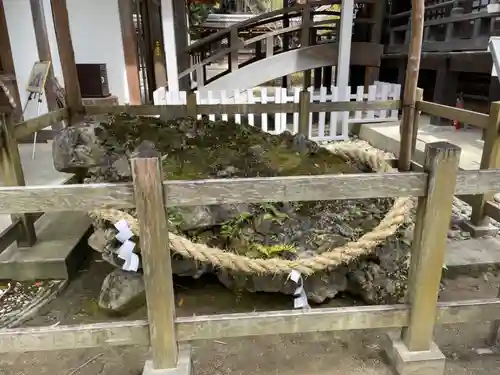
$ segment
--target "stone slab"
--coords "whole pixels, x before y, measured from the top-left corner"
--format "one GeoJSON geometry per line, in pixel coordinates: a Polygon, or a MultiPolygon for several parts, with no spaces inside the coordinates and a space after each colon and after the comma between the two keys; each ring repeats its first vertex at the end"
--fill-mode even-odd
{"type": "Polygon", "coordinates": [[[83,212],[59,212],[45,214],[36,221],[35,226],[38,238],[34,246],[29,248],[20,248],[14,243],[0,254],[0,279],[13,279],[19,281],[25,281],[37,279],[67,279],[73,276],[82,263],[88,250],[86,240],[91,224],[89,217],[83,212]]]}
{"type": "Polygon", "coordinates": [[[500,239],[492,237],[487,237],[483,238],[473,238],[465,240],[449,241],[446,248],[445,261],[447,268],[445,273],[446,277],[452,277],[465,274],[470,276],[494,269],[500,268],[500,239]]]}
{"type": "Polygon", "coordinates": [[[191,351],[191,346],[187,344],[179,345],[178,365],[176,368],[166,369],[154,369],[153,364],[151,360],[147,360],[144,367],[142,375],[190,375],[195,372],[193,372],[192,358],[191,351]]]}
{"type": "MultiPolygon", "coordinates": [[[[449,126],[439,126],[429,125],[429,116],[421,116],[421,122],[417,137],[416,150],[414,160],[421,165],[424,161],[425,144],[440,141],[447,141],[461,147],[462,151],[460,161],[460,168],[467,170],[475,170],[479,169],[483,145],[481,130],[476,128],[458,131],[449,126]]],[[[399,122],[391,122],[389,123],[361,124],[359,134],[360,138],[368,142],[373,146],[394,154],[398,157],[400,144],[399,122]]]]}
{"type": "Polygon", "coordinates": [[[398,336],[388,335],[385,353],[389,360],[390,364],[398,375],[443,375],[445,368],[445,357],[443,354],[434,342],[431,343],[430,350],[426,351],[410,352],[406,346],[398,336]]]}

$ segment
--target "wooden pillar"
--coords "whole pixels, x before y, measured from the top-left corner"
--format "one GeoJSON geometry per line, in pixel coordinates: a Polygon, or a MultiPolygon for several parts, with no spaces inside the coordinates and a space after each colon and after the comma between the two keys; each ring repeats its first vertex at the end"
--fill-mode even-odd
{"type": "MultiPolygon", "coordinates": [[[[382,32],[384,24],[384,19],[386,8],[386,1],[377,1],[373,6],[373,13],[371,17],[373,19],[374,23],[371,27],[370,43],[382,44],[382,32]]],[[[364,84],[366,89],[371,85],[379,78],[380,70],[380,65],[381,61],[379,60],[378,66],[367,66],[365,72],[365,80],[364,84]]]]}
{"type": "MultiPolygon", "coordinates": [[[[5,186],[26,186],[17,140],[12,136],[12,130],[14,123],[10,114],[4,114],[0,113],[0,177],[2,177],[5,186]]],[[[30,247],[37,241],[36,232],[34,227],[35,217],[29,214],[12,214],[11,217],[13,223],[19,220],[21,224],[20,231],[17,241],[18,247],[30,247]]]]}
{"type": "Polygon", "coordinates": [[[189,57],[186,50],[188,46],[187,37],[188,28],[187,27],[187,20],[186,5],[184,1],[180,0],[161,0],[161,8],[163,31],[163,36],[164,48],[166,59],[168,88],[172,91],[186,91],[190,89],[189,80],[187,76],[179,80],[179,73],[189,68],[189,57]]]}
{"type": "Polygon", "coordinates": [[[71,35],[66,0],[51,0],[52,13],[56,37],[60,60],[64,81],[64,85],[66,100],[66,104],[70,109],[71,119],[75,115],[83,113],[82,101],[76,66],[75,57],[71,35]]]}
{"type": "Polygon", "coordinates": [[[22,104],[20,98],[18,85],[15,70],[8,30],[4,8],[3,0],[0,0],[0,59],[2,62],[4,71],[0,73],[4,82],[5,82],[15,99],[16,107],[13,116],[13,121],[20,121],[22,114],[22,104]]]}
{"type": "MultiPolygon", "coordinates": [[[[39,59],[42,61],[52,61],[52,57],[50,48],[43,4],[43,0],[30,0],[30,4],[34,28],[37,47],[39,59]]],[[[50,68],[47,78],[45,88],[45,94],[49,111],[54,111],[58,109],[55,79],[52,62],[50,68]]],[[[52,129],[56,130],[61,128],[60,123],[52,125],[52,129]]]]}
{"type": "Polygon", "coordinates": [[[118,4],[123,47],[126,69],[127,83],[129,95],[129,103],[133,105],[137,105],[141,104],[140,78],[139,73],[139,65],[138,46],[136,30],[133,19],[134,10],[133,1],[131,0],[118,0],[118,4]]]}
{"type": "MultiPolygon", "coordinates": [[[[152,369],[173,369],[177,367],[178,361],[178,349],[175,328],[175,304],[168,234],[168,228],[162,182],[163,176],[161,165],[161,155],[153,150],[141,150],[131,160],[131,164],[140,234],[140,244],[143,266],[145,287],[152,353],[152,369]]],[[[154,370],[149,373],[156,373],[154,370]]]]}
{"type": "Polygon", "coordinates": [[[453,197],[460,156],[461,148],[446,142],[437,142],[426,145],[426,153],[424,167],[424,171],[428,173],[428,180],[426,196],[418,198],[417,217],[415,227],[411,258],[409,281],[408,280],[409,289],[410,319],[408,327],[403,329],[402,335],[404,343],[409,351],[427,351],[431,348],[436,312],[436,307],[440,285],[448,230],[451,217],[453,197]]]}
{"type": "Polygon", "coordinates": [[[150,47],[153,52],[154,75],[155,83],[155,89],[166,86],[167,82],[165,52],[163,46],[162,21],[161,16],[161,5],[154,0],[147,0],[147,5],[149,17],[149,25],[152,45],[150,47]]]}
{"type": "MultiPolygon", "coordinates": [[[[449,61],[444,59],[440,66],[436,72],[436,79],[434,87],[434,91],[433,102],[455,107],[456,103],[458,82],[458,72],[451,71],[449,68],[449,61]]],[[[431,119],[431,124],[436,125],[451,125],[451,120],[432,116],[431,119]]]]}
{"type": "Polygon", "coordinates": [[[354,0],[342,0],[341,10],[340,29],[338,36],[339,40],[337,69],[336,73],[337,75],[336,84],[339,88],[339,92],[343,92],[345,93],[349,84],[350,62],[352,32],[353,28],[354,0]]]}
{"type": "MultiPolygon", "coordinates": [[[[283,36],[283,51],[285,52],[289,50],[290,38],[290,34],[286,33],[283,36]]],[[[283,76],[282,79],[282,88],[286,88],[290,87],[291,79],[287,76],[283,76]]],[[[283,19],[283,28],[286,28],[290,26],[288,14],[284,14],[283,19]]],[[[288,4],[289,4],[288,0],[283,0],[282,3],[282,8],[284,9],[288,8],[288,4]]]]}

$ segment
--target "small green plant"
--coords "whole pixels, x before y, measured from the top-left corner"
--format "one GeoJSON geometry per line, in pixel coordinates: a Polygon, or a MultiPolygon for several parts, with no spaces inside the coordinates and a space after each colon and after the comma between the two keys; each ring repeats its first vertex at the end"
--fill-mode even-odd
{"type": "Polygon", "coordinates": [[[270,203],[262,203],[261,208],[264,212],[263,219],[271,221],[280,225],[287,219],[290,217],[285,213],[278,211],[274,205],[270,203]]]}
{"type": "Polygon", "coordinates": [[[241,228],[249,223],[253,215],[247,212],[242,212],[235,218],[231,220],[224,222],[221,226],[221,235],[226,238],[230,238],[236,235],[241,228]]]}
{"type": "Polygon", "coordinates": [[[280,255],[281,253],[286,252],[296,253],[296,249],[294,246],[287,244],[283,244],[271,245],[267,246],[260,244],[252,244],[251,249],[258,253],[260,258],[269,259],[280,255]]]}

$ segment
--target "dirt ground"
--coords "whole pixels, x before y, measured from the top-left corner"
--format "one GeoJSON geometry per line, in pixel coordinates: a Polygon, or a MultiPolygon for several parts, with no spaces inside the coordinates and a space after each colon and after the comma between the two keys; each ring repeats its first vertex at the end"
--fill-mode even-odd
{"type": "MultiPolygon", "coordinates": [[[[344,332],[269,336],[193,342],[195,375],[202,375],[277,375],[322,374],[335,375],[359,374],[370,375],[391,375],[390,371],[381,358],[381,343],[385,332],[372,330],[344,332]]],[[[147,353],[147,347],[114,347],[106,349],[90,349],[50,352],[17,353],[0,355],[0,375],[140,375],[147,353]]],[[[270,294],[236,294],[219,285],[215,279],[205,278],[195,281],[188,279],[175,279],[178,316],[280,309],[289,309],[292,304],[292,297],[270,294]]],[[[460,375],[488,375],[500,373],[500,348],[486,348],[485,340],[489,327],[487,323],[437,327],[436,341],[447,358],[447,374],[460,375]]],[[[97,310],[96,298],[102,281],[110,266],[101,262],[91,261],[90,266],[81,273],[58,298],[46,306],[39,315],[24,325],[31,326],[89,323],[113,320],[97,310]]],[[[447,281],[441,300],[469,299],[496,296],[500,281],[500,275],[486,274],[480,278],[463,277],[447,281]]],[[[346,298],[332,300],[327,306],[353,305],[353,300],[346,298]]],[[[146,318],[145,308],[125,317],[132,320],[146,318]]]]}

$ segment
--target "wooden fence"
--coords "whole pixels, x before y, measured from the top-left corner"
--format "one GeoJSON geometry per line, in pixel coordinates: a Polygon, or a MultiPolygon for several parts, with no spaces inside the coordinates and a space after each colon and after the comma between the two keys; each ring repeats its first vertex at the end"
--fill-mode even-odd
{"type": "MultiPolygon", "coordinates": [[[[309,138],[316,141],[332,141],[347,140],[349,136],[349,125],[354,124],[375,122],[398,121],[398,109],[383,109],[379,110],[340,112],[335,111],[329,112],[309,113],[309,138]]],[[[258,89],[242,90],[235,90],[228,92],[224,90],[216,92],[208,91],[206,97],[201,97],[199,91],[195,92],[197,104],[239,104],[274,103],[278,104],[289,103],[299,103],[302,87],[295,87],[290,90],[276,87],[270,88],[263,87],[258,89]]],[[[344,91],[335,86],[328,87],[324,86],[315,91],[313,86],[308,88],[310,103],[331,103],[351,101],[364,102],[385,102],[389,100],[399,100],[401,92],[401,85],[382,82],[377,81],[365,91],[365,86],[358,86],[355,94],[351,94],[351,86],[344,91]]],[[[234,121],[238,123],[245,122],[252,126],[257,126],[263,130],[272,134],[278,134],[286,130],[294,134],[298,133],[299,123],[299,115],[298,111],[269,114],[264,113],[259,116],[251,113],[243,118],[241,114],[234,114],[234,121]]],[[[185,105],[187,101],[187,93],[183,91],[166,91],[162,88],[155,91],[154,103],[161,105],[185,105]]],[[[213,121],[217,119],[228,120],[228,114],[219,112],[209,114],[209,119],[213,121]]]]}
{"type": "MultiPolygon", "coordinates": [[[[437,302],[453,195],[485,196],[500,187],[500,169],[462,171],[458,169],[460,149],[448,143],[440,142],[427,145],[425,161],[421,171],[394,173],[233,179],[190,181],[162,181],[160,155],[144,152],[131,159],[133,183],[81,184],[58,186],[13,186],[0,188],[0,214],[16,212],[22,218],[23,228],[29,228],[31,214],[47,211],[90,210],[104,208],[136,208],[140,226],[140,242],[148,306],[148,321],[128,321],[83,325],[10,329],[0,330],[0,352],[20,352],[131,345],[152,345],[152,360],[146,364],[146,375],[152,369],[180,368],[182,374],[188,374],[190,349],[182,344],[193,340],[293,333],[383,328],[403,328],[401,338],[393,340],[388,352],[401,369],[416,358],[422,363],[433,349],[432,335],[435,324],[450,324],[494,320],[500,318],[500,298],[447,302],[437,302]],[[400,305],[366,306],[199,316],[176,318],[166,211],[167,207],[249,202],[326,200],[419,196],[410,270],[408,303],[400,305]],[[418,357],[404,355],[418,350],[418,357]]],[[[256,114],[289,111],[299,111],[299,131],[307,132],[309,112],[394,109],[400,105],[398,101],[378,102],[310,103],[308,92],[302,92],[300,103],[235,105],[197,105],[195,96],[188,96],[186,106],[148,106],[84,107],[86,115],[125,112],[138,115],[159,115],[166,119],[178,116],[218,113],[251,113],[256,114]]],[[[3,171],[15,171],[14,176],[22,175],[15,140],[62,119],[77,119],[83,114],[61,110],[16,125],[4,124],[0,136],[3,141],[1,158],[3,171]]],[[[431,112],[436,108],[422,102],[419,109],[431,112]]],[[[21,185],[22,179],[9,178],[11,185],[21,185]]],[[[490,339],[496,338],[497,327],[494,323],[490,339]]]]}
{"type": "MultiPolygon", "coordinates": [[[[447,119],[454,120],[476,127],[484,131],[484,143],[480,166],[480,170],[496,169],[500,168],[500,102],[495,102],[491,104],[490,113],[486,114],[448,106],[425,101],[417,101],[417,110],[430,115],[447,119]]],[[[485,195],[477,195],[473,196],[469,195],[458,197],[472,206],[472,213],[470,223],[467,223],[466,229],[470,231],[473,236],[480,236],[488,233],[491,229],[488,224],[489,218],[490,217],[500,222],[500,211],[495,204],[488,202],[492,197],[493,194],[500,191],[500,185],[496,191],[492,191],[485,195]]],[[[416,134],[418,127],[418,119],[414,124],[414,134],[413,145],[416,141],[416,134]]]]}

